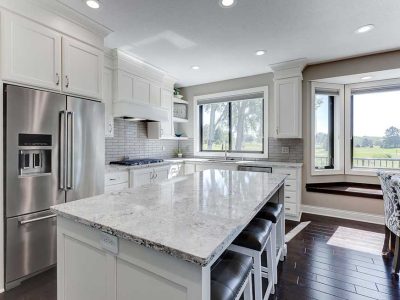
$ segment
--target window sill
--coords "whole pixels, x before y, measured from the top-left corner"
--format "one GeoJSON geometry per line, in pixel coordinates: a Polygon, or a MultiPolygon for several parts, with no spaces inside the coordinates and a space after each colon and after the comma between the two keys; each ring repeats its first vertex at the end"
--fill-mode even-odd
{"type": "Polygon", "coordinates": [[[346,182],[333,182],[331,183],[320,183],[306,184],[306,190],[309,192],[313,192],[331,194],[342,195],[367,198],[378,199],[383,200],[383,194],[380,185],[376,184],[369,184],[346,182]]]}

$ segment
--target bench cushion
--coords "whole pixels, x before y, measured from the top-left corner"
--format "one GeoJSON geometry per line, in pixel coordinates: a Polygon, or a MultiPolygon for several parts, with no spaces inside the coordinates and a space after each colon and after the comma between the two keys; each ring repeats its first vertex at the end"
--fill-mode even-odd
{"type": "Polygon", "coordinates": [[[211,299],[216,300],[231,300],[235,299],[249,274],[252,268],[252,258],[246,255],[227,250],[211,267],[211,299]]]}

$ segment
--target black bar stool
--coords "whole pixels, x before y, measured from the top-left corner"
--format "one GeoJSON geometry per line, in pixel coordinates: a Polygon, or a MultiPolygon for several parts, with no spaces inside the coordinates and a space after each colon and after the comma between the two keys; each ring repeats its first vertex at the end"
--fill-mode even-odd
{"type": "Polygon", "coordinates": [[[253,257],[254,288],[255,300],[268,299],[269,295],[275,293],[274,284],[274,266],[273,259],[274,255],[271,238],[272,222],[264,219],[254,218],[249,224],[233,242],[229,249],[230,250],[253,257]],[[268,285],[264,297],[262,290],[262,279],[263,277],[268,279],[268,285]],[[262,268],[261,261],[261,257],[265,252],[267,259],[267,267],[262,268]]]}
{"type": "Polygon", "coordinates": [[[277,267],[280,261],[284,261],[285,251],[285,222],[283,206],[282,204],[268,202],[259,212],[256,217],[259,218],[271,221],[273,225],[272,226],[272,247],[274,250],[273,264],[274,264],[274,282],[276,285],[278,280],[277,271],[277,267]]]}
{"type": "Polygon", "coordinates": [[[251,277],[252,261],[251,257],[235,252],[227,250],[213,265],[211,268],[211,300],[238,300],[243,295],[245,300],[253,300],[252,291],[252,282],[251,277]]]}

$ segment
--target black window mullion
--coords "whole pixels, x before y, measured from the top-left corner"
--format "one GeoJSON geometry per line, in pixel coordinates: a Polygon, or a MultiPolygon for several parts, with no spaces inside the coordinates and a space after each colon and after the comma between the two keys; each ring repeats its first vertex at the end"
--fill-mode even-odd
{"type": "Polygon", "coordinates": [[[203,105],[200,105],[199,110],[200,127],[200,133],[199,131],[200,139],[200,151],[204,151],[203,146],[203,105]]]}
{"type": "Polygon", "coordinates": [[[329,106],[328,123],[328,127],[329,147],[329,165],[325,167],[332,170],[334,167],[335,145],[335,132],[334,127],[335,129],[334,118],[334,101],[335,97],[333,96],[329,96],[329,106]]]}
{"type": "Polygon", "coordinates": [[[232,102],[229,102],[228,105],[228,123],[229,131],[228,138],[229,148],[229,152],[232,152],[232,102]]]}

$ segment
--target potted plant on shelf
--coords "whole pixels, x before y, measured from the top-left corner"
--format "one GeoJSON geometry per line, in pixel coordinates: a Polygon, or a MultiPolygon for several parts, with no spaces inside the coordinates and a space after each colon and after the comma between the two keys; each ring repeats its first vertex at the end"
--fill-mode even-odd
{"type": "Polygon", "coordinates": [[[183,154],[180,148],[178,148],[175,152],[177,157],[180,158],[184,157],[183,156],[183,154]]]}
{"type": "Polygon", "coordinates": [[[174,97],[179,98],[177,99],[182,99],[183,97],[180,93],[180,89],[178,88],[174,88],[174,97]]]}

